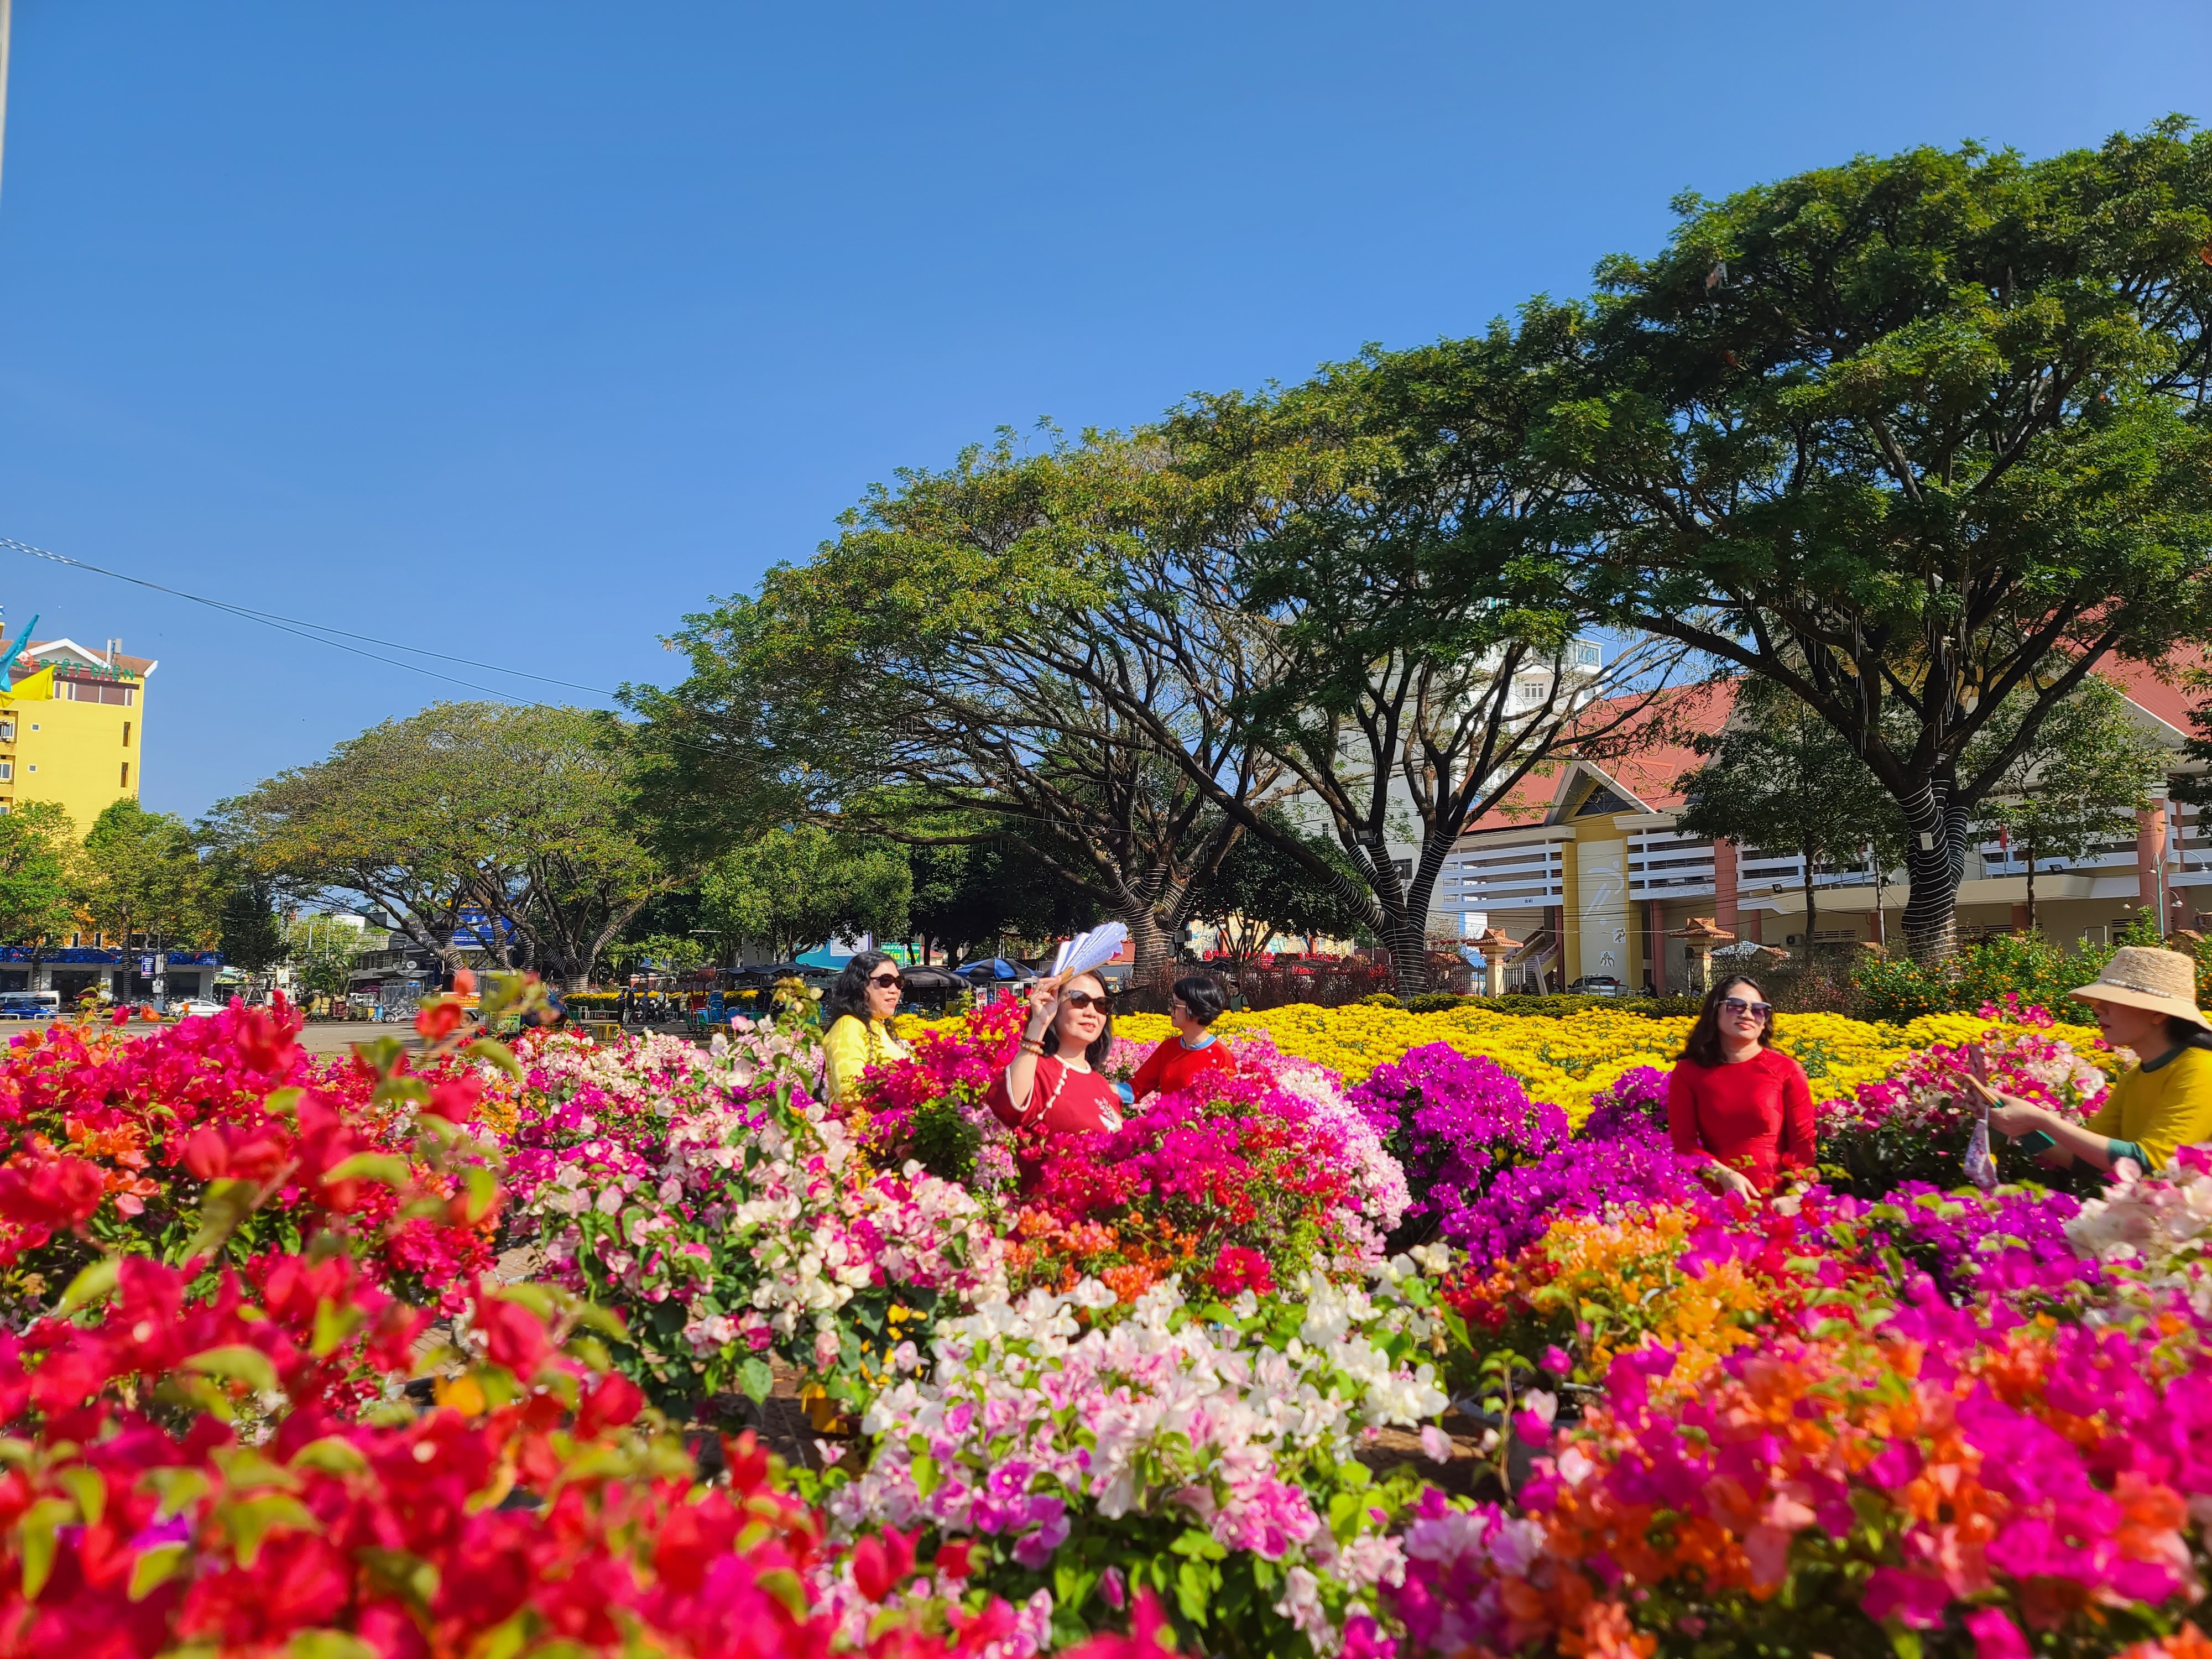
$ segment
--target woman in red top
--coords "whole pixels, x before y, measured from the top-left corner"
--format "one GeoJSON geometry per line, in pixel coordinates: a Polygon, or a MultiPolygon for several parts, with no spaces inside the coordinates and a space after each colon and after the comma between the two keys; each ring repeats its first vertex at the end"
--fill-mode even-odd
{"type": "Polygon", "coordinates": [[[1740,976],[1722,979],[1709,993],[1668,1083],[1668,1125],[1676,1153],[1706,1162],[1713,1177],[1727,1190],[1746,1194],[1771,1189],[1782,1169],[1810,1169],[1815,1163],[1813,1109],[1808,1082],[1797,1062],[1772,1048],[1773,1013],[1754,981],[1740,976]]]}
{"type": "Polygon", "coordinates": [[[1030,1012],[1017,1057],[994,1082],[985,1099],[995,1115],[1010,1128],[1057,1133],[1119,1129],[1121,1098],[1097,1069],[1110,1049],[1112,1039],[1109,1000],[1103,981],[1087,974],[1077,975],[1063,988],[1042,980],[1032,987],[1027,999],[1030,1012]]]}
{"type": "Polygon", "coordinates": [[[1218,982],[1209,975],[1194,975],[1179,978],[1173,985],[1170,1016],[1178,1034],[1163,1042],[1141,1064],[1132,1079],[1133,1099],[1140,1103],[1152,1094],[1176,1092],[1188,1087],[1210,1071],[1233,1073],[1236,1068],[1226,1046],[1207,1030],[1225,1009],[1226,1000],[1218,982]]]}

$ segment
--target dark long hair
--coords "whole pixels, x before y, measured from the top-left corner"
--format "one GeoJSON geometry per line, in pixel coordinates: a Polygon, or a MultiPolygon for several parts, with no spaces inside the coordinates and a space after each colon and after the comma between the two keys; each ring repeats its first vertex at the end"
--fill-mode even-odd
{"type": "Polygon", "coordinates": [[[863,951],[849,958],[825,993],[821,1002],[821,1024],[824,1032],[841,1017],[850,1014],[866,1025],[871,1017],[867,1004],[868,981],[877,967],[888,963],[896,965],[895,959],[882,951],[863,951]]]}
{"type": "MultiPolygon", "coordinates": [[[[1723,975],[1707,991],[1695,1023],[1678,1058],[1706,1068],[1717,1067],[1725,1063],[1718,1030],[1719,1003],[1739,986],[1749,986],[1753,1000],[1766,1001],[1765,994],[1755,981],[1744,975],[1723,975]]],[[[1771,1011],[1758,1038],[1761,1048],[1771,1048],[1775,1032],[1775,1016],[1771,1011]]]]}
{"type": "MultiPolygon", "coordinates": [[[[1110,1051],[1113,1040],[1112,1012],[1109,1000],[1104,1009],[1104,1024],[1099,1035],[1085,1048],[1085,1058],[1094,1071],[1103,1066],[1110,1051]]],[[[1042,1041],[1042,1048],[1046,1055],[1056,1055],[1060,1041],[1056,1016],[1042,1041]]],[[[1076,978],[1091,977],[1099,987],[1101,992],[1110,995],[1103,981],[1092,974],[1083,974],[1076,978]]]]}

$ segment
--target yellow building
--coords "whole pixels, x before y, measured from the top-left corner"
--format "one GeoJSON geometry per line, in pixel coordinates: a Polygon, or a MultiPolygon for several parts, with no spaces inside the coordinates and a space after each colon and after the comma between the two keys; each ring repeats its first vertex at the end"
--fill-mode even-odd
{"type": "Polygon", "coordinates": [[[69,813],[81,837],[105,809],[118,800],[139,797],[146,683],[157,663],[122,654],[117,640],[96,652],[66,638],[29,643],[10,669],[14,683],[0,702],[0,812],[12,811],[18,803],[55,802],[69,813]]]}

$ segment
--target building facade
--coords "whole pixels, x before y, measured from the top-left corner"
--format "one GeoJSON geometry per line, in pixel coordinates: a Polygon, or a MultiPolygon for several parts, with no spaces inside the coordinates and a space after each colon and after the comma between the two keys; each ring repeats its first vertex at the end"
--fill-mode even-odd
{"type": "MultiPolygon", "coordinates": [[[[1741,940],[1796,948],[1807,943],[1802,859],[1680,834],[1678,779],[1700,763],[1693,749],[1669,745],[1602,764],[1577,760],[1528,784],[1460,838],[1438,883],[1431,931],[1470,939],[1493,925],[1522,944],[1507,965],[1511,989],[1562,989],[1583,978],[1613,978],[1627,991],[1680,992],[1688,982],[1688,945],[1666,937],[1696,915],[1711,916],[1741,940]]],[[[2162,799],[2138,815],[2136,830],[2082,860],[2036,861],[2035,924],[2052,940],[2101,939],[2146,904],[2164,915],[2166,929],[2200,926],[2212,906],[2212,829],[2192,806],[2162,799]]],[[[1814,945],[1901,945],[1906,888],[1900,871],[1875,871],[1866,860],[1816,872],[1814,945]]],[[[2026,931],[2029,874],[2019,851],[1992,833],[1971,839],[1957,910],[1963,938],[2026,931]]],[[[2178,753],[2189,731],[2185,698],[2146,670],[2120,665],[2103,677],[2126,698],[2138,727],[2175,752],[2172,777],[2192,769],[2178,753]]],[[[1678,727],[1717,732],[1733,708],[1733,687],[1723,684],[1675,693],[1678,727]]]]}
{"type": "Polygon", "coordinates": [[[56,803],[67,811],[82,838],[101,811],[118,800],[138,799],[146,710],[146,685],[156,661],[124,655],[114,640],[99,652],[64,639],[29,643],[9,670],[13,682],[0,702],[0,813],[35,800],[56,803]]]}

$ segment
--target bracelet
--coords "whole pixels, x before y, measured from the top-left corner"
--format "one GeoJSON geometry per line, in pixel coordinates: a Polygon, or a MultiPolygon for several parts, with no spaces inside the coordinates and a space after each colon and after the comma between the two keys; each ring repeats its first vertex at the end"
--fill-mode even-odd
{"type": "Polygon", "coordinates": [[[1020,1053],[1042,1058],[1044,1053],[1042,1041],[1024,1036],[1019,1042],[1020,1053]]]}

